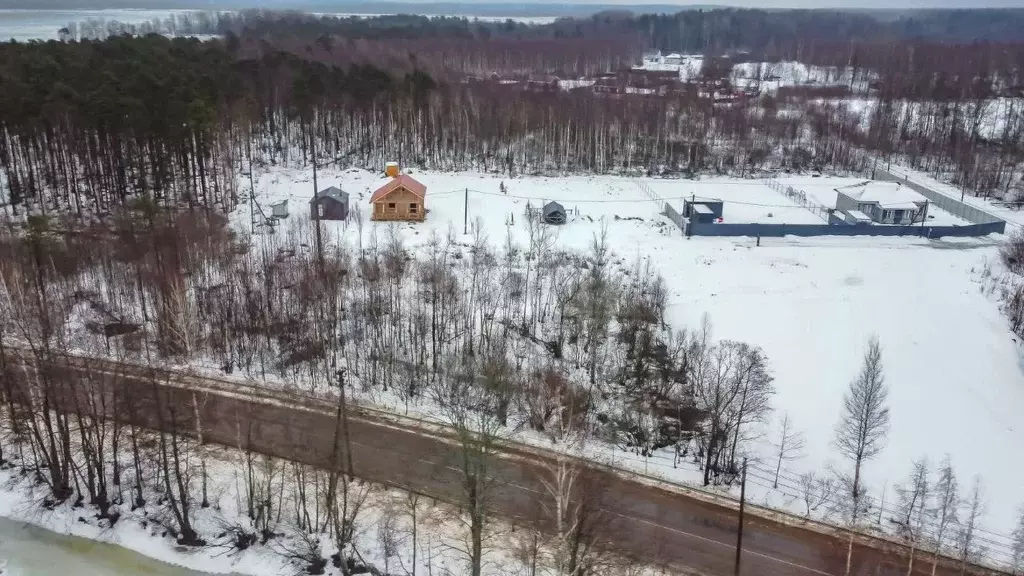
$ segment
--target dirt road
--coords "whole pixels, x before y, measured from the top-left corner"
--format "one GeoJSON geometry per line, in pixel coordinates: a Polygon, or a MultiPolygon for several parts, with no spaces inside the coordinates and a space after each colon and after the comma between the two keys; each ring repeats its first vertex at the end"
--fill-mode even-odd
{"type": "MultiPolygon", "coordinates": [[[[187,434],[201,431],[205,441],[241,448],[326,468],[333,459],[336,401],[227,381],[131,367],[107,361],[71,358],[65,363],[62,378],[103,378],[118,399],[131,399],[132,411],[119,411],[118,417],[155,428],[170,423],[187,434]],[[158,420],[155,398],[166,410],[158,420]]],[[[677,572],[714,576],[733,575],[738,519],[736,504],[704,493],[586,463],[579,484],[599,512],[591,518],[604,546],[647,563],[661,563],[677,572]]],[[[355,475],[376,482],[405,488],[457,505],[462,502],[461,446],[449,429],[359,407],[350,411],[351,459],[355,475]]],[[[748,507],[745,524],[741,576],[844,575],[849,535],[819,524],[802,524],[799,519],[748,507]]],[[[550,478],[557,461],[553,455],[542,450],[507,444],[489,466],[494,481],[493,510],[506,518],[545,523],[544,504],[551,501],[542,479],[550,478]]],[[[885,540],[858,536],[853,549],[851,574],[859,576],[906,576],[907,548],[885,540]]],[[[930,553],[916,559],[914,574],[929,575],[932,569],[930,553]]],[[[941,561],[936,574],[950,576],[961,574],[954,561],[941,561]]],[[[975,568],[967,573],[999,574],[975,568]]]]}

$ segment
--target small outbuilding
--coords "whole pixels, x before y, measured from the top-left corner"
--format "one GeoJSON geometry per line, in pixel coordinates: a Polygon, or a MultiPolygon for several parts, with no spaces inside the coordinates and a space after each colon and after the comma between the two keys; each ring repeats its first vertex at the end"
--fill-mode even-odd
{"type": "Polygon", "coordinates": [[[289,214],[288,199],[286,199],[278,203],[272,204],[270,206],[273,218],[282,219],[287,218],[289,214]]]}
{"type": "Polygon", "coordinates": [[[847,223],[854,225],[869,225],[873,222],[871,218],[859,210],[845,210],[845,219],[847,223]]]}
{"type": "Polygon", "coordinates": [[[711,223],[723,217],[724,201],[711,199],[697,200],[693,199],[691,200],[684,200],[683,216],[697,223],[711,223]]]}
{"type": "Polygon", "coordinates": [[[567,215],[563,206],[557,202],[552,201],[545,204],[542,208],[542,219],[544,223],[556,225],[566,224],[567,219],[567,215]]]}
{"type": "Polygon", "coordinates": [[[310,201],[311,219],[330,220],[346,220],[349,212],[349,197],[348,193],[334,186],[332,186],[318,192],[310,201]]]}

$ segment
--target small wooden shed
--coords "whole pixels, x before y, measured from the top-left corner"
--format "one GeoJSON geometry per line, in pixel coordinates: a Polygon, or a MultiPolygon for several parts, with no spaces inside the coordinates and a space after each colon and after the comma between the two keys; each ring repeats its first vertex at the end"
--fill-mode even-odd
{"type": "Polygon", "coordinates": [[[346,220],[349,212],[349,197],[348,193],[336,187],[332,186],[318,192],[310,201],[310,214],[312,219],[329,220],[346,220]]]}
{"type": "Polygon", "coordinates": [[[425,204],[426,186],[410,176],[401,174],[390,179],[375,190],[371,195],[370,202],[373,206],[371,219],[377,221],[424,221],[426,209],[425,204]]]}
{"type": "Polygon", "coordinates": [[[273,218],[283,219],[288,217],[289,213],[288,203],[288,199],[283,200],[283,201],[270,205],[271,210],[273,218]]]}
{"type": "Polygon", "coordinates": [[[545,204],[542,209],[542,221],[548,224],[560,225],[563,224],[567,221],[567,215],[563,206],[557,202],[552,201],[545,204]]]}

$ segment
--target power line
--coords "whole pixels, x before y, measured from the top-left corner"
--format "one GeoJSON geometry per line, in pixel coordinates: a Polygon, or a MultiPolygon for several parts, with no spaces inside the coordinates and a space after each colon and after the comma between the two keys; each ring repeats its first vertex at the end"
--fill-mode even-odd
{"type": "MultiPolygon", "coordinates": [[[[583,204],[605,204],[628,203],[632,204],[645,203],[654,203],[659,204],[671,201],[682,201],[689,200],[721,202],[727,204],[778,209],[793,208],[808,209],[796,203],[788,204],[770,204],[732,200],[724,200],[719,198],[691,195],[687,195],[655,199],[649,198],[613,199],[550,199],[560,203],[583,204]]],[[[483,195],[509,198],[530,201],[540,201],[549,200],[549,198],[534,196],[526,196],[496,192],[468,189],[470,193],[483,195]]],[[[431,197],[457,193],[464,193],[465,189],[435,193],[431,193],[431,197]]],[[[903,206],[907,203],[893,203],[891,204],[877,204],[882,208],[903,206]]],[[[765,186],[757,182],[757,186],[765,186]]]]}
{"type": "MultiPolygon", "coordinates": [[[[985,537],[975,536],[973,542],[990,546],[987,551],[990,555],[990,560],[1012,559],[1012,546],[991,540],[985,537]]],[[[755,484],[763,488],[771,490],[779,490],[773,487],[773,480],[748,471],[748,481],[752,478],[755,484]]],[[[938,529],[934,526],[930,526],[926,523],[921,523],[917,528],[919,536],[929,537],[933,540],[937,539],[938,529]]],[[[846,503],[832,498],[823,496],[820,504],[832,504],[832,509],[847,507],[846,503]]],[[[798,489],[780,481],[779,485],[787,489],[803,491],[802,487],[798,489]]],[[[786,496],[802,500],[803,494],[794,495],[779,489],[786,496]]]]}
{"type": "MultiPolygon", "coordinates": [[[[805,489],[801,486],[793,486],[792,481],[799,484],[800,480],[790,476],[788,471],[780,471],[778,485],[788,490],[794,490],[799,494],[791,494],[774,486],[774,470],[766,470],[755,462],[750,465],[758,472],[769,474],[768,479],[753,473],[752,476],[767,483],[767,485],[757,484],[761,487],[772,490],[777,490],[791,497],[802,499],[805,489]]],[[[974,541],[994,546],[1001,555],[1012,556],[1013,539],[1008,536],[986,530],[980,527],[976,527],[975,532],[983,536],[976,537],[974,541]],[[991,538],[1006,540],[1001,542],[991,538]]],[[[937,520],[929,518],[922,522],[919,529],[923,534],[936,537],[938,532],[937,520]]],[[[880,502],[877,507],[883,514],[898,517],[904,512],[880,502]]],[[[821,499],[823,503],[839,507],[845,507],[846,503],[837,499],[837,497],[822,495],[821,499]]]]}
{"type": "MultiPolygon", "coordinates": [[[[1005,545],[1013,546],[1013,538],[1007,535],[994,532],[985,529],[981,527],[977,527],[976,532],[997,538],[1006,540],[1005,545]]],[[[800,476],[795,473],[790,471],[783,467],[780,471],[780,478],[784,478],[791,482],[800,482],[800,476]]],[[[902,512],[891,505],[887,506],[883,504],[878,505],[885,512],[898,515],[902,512]]],[[[768,470],[770,474],[774,475],[774,471],[768,470]]]]}

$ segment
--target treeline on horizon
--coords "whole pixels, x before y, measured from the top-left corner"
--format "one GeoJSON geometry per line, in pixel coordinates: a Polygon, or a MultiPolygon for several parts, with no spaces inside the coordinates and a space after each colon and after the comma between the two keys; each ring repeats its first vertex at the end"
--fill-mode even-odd
{"type": "MultiPolygon", "coordinates": [[[[865,171],[865,151],[902,158],[915,167],[939,172],[970,191],[1006,195],[1018,177],[1024,128],[1017,99],[1007,98],[1004,128],[999,134],[983,133],[988,104],[997,91],[1019,86],[1024,43],[963,45],[911,43],[840,44],[806,42],[797,46],[805,59],[849,69],[850,85],[875,77],[870,116],[796,89],[720,107],[693,87],[663,96],[629,95],[609,99],[585,90],[530,91],[496,82],[465,82],[469,75],[529,76],[556,73],[568,79],[633,65],[643,49],[627,34],[519,38],[512,31],[526,25],[499,23],[509,29],[492,39],[411,37],[386,39],[316,33],[302,27],[326,21],[312,16],[255,12],[223,18],[246,25],[221,40],[120,36],[103,41],[0,43],[0,208],[99,217],[131,198],[148,197],[168,205],[229,211],[239,202],[238,174],[259,166],[282,164],[308,166],[314,156],[322,163],[370,167],[392,160],[426,169],[519,173],[612,172],[677,174],[724,173],[743,175],[770,169],[865,171]]],[[[386,18],[331,21],[384,26],[386,18]]],[[[442,19],[454,27],[464,20],[442,19]]]]}
{"type": "Polygon", "coordinates": [[[795,61],[807,64],[859,71],[871,71],[892,98],[950,99],[963,92],[974,98],[990,97],[994,91],[1024,85],[1019,73],[1024,67],[1024,10],[922,12],[923,18],[883,23],[866,14],[820,11],[767,11],[731,9],[633,17],[626,13],[603,13],[587,19],[562,19],[546,25],[512,21],[492,22],[462,18],[400,15],[367,18],[314,15],[297,12],[252,11],[197,14],[180,22],[179,29],[192,34],[223,34],[230,38],[270,40],[295,52],[299,46],[308,54],[315,52],[315,44],[343,43],[347,52],[372,54],[374,62],[390,56],[385,66],[403,67],[410,58],[436,76],[481,75],[496,73],[506,76],[556,74],[563,78],[578,78],[634,65],[645,51],[697,53],[717,57],[730,53],[732,61],[795,61]],[[957,39],[968,34],[957,32],[963,23],[972,23],[978,41],[957,39]]]}
{"type": "Polygon", "coordinates": [[[456,16],[385,15],[373,17],[314,15],[301,12],[269,12],[262,10],[214,13],[195,19],[190,33],[207,34],[240,33],[247,30],[259,34],[339,35],[349,38],[385,39],[394,38],[454,38],[477,39],[506,38],[556,38],[602,36],[627,33],[646,47],[667,51],[696,53],[744,50],[759,53],[801,42],[827,41],[836,43],[911,41],[966,43],[981,42],[1014,42],[1024,40],[1024,9],[934,10],[910,12],[895,18],[880,18],[873,12],[826,10],[765,10],[724,8],[711,10],[686,10],[671,14],[636,14],[626,9],[600,12],[589,17],[564,17],[549,23],[532,23],[508,19],[504,21],[480,20],[456,16]]]}

